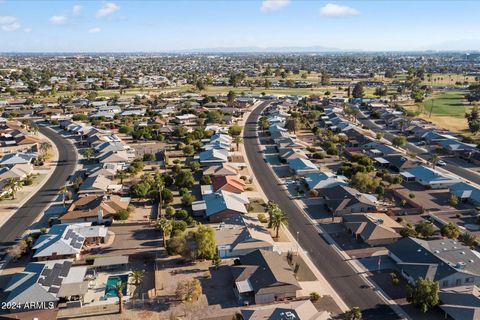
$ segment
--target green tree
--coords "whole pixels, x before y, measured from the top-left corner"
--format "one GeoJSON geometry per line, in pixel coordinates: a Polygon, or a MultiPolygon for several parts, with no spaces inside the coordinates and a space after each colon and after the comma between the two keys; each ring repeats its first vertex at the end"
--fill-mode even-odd
{"type": "Polygon", "coordinates": [[[459,198],[457,196],[453,195],[452,194],[449,198],[449,200],[448,200],[450,205],[452,206],[456,206],[459,202],[459,198]]]}
{"type": "Polygon", "coordinates": [[[191,172],[190,171],[182,170],[179,172],[178,172],[175,178],[175,183],[179,188],[183,188],[183,187],[187,188],[191,188],[195,182],[194,178],[191,172]]]}
{"type": "Polygon", "coordinates": [[[474,134],[478,133],[480,130],[480,118],[479,111],[477,106],[474,106],[471,111],[470,113],[466,113],[465,116],[465,117],[467,120],[469,128],[470,131],[474,134]]]}
{"type": "Polygon", "coordinates": [[[407,301],[412,303],[420,309],[424,314],[433,307],[439,304],[439,283],[430,279],[424,279],[420,276],[415,282],[415,286],[413,287],[407,285],[406,290],[407,301]]]}
{"type": "Polygon", "coordinates": [[[352,93],[353,98],[363,98],[364,96],[364,89],[363,84],[362,82],[358,82],[354,87],[352,93]]]}
{"type": "Polygon", "coordinates": [[[418,223],[415,227],[415,231],[419,234],[426,238],[432,236],[435,231],[435,229],[433,223],[426,221],[418,223]]]}
{"type": "Polygon", "coordinates": [[[416,230],[410,226],[407,226],[400,231],[400,235],[403,237],[413,237],[413,238],[417,237],[418,234],[416,230]]]}
{"type": "Polygon", "coordinates": [[[232,125],[228,130],[229,134],[234,137],[238,136],[240,135],[242,131],[242,127],[238,125],[232,125]]]}
{"type": "Polygon", "coordinates": [[[183,151],[182,149],[184,155],[188,157],[191,156],[193,156],[195,153],[195,151],[192,145],[186,145],[183,149],[183,151]]]}
{"type": "Polygon", "coordinates": [[[130,195],[135,198],[141,198],[139,199],[145,198],[148,194],[150,190],[151,186],[148,183],[144,182],[139,182],[131,187],[130,190],[130,195]]]}
{"type": "Polygon", "coordinates": [[[216,244],[214,230],[210,226],[204,225],[200,225],[195,233],[195,238],[197,250],[197,257],[205,259],[210,259],[210,260],[214,258],[216,254],[216,244]]]}
{"type": "Polygon", "coordinates": [[[120,184],[123,184],[123,180],[127,178],[128,176],[128,175],[124,170],[120,170],[115,174],[115,178],[120,180],[120,184]]]}
{"type": "Polygon", "coordinates": [[[5,186],[5,189],[10,190],[11,198],[13,200],[15,199],[16,193],[20,190],[23,185],[23,182],[18,178],[9,178],[5,186]]]}
{"type": "Polygon", "coordinates": [[[167,188],[163,188],[161,192],[161,194],[162,200],[165,205],[170,203],[173,202],[173,194],[171,190],[167,188]]]}
{"type": "Polygon", "coordinates": [[[233,139],[234,143],[235,141],[236,147],[237,152],[239,150],[239,146],[241,142],[242,144],[243,140],[240,136],[235,136],[234,141],[233,139]]]}
{"type": "Polygon", "coordinates": [[[448,223],[448,224],[443,225],[440,231],[442,236],[445,237],[452,239],[457,239],[460,235],[460,230],[457,225],[456,225],[452,223],[448,223]]]}
{"type": "Polygon", "coordinates": [[[404,147],[406,145],[407,141],[406,137],[402,135],[399,135],[392,139],[392,144],[396,147],[404,147]]]}
{"type": "Polygon", "coordinates": [[[119,305],[119,312],[120,314],[123,313],[124,308],[123,305],[123,290],[125,289],[126,285],[127,284],[120,281],[113,286],[114,292],[115,290],[118,299],[119,305]]]}
{"type": "Polygon", "coordinates": [[[362,319],[362,313],[360,308],[356,307],[353,308],[345,313],[345,320],[358,320],[362,319]]]}
{"type": "Polygon", "coordinates": [[[86,156],[87,161],[89,161],[93,155],[94,153],[94,152],[93,148],[86,148],[82,150],[82,153],[85,158],[86,156]]]}
{"type": "Polygon", "coordinates": [[[199,170],[200,168],[200,163],[197,161],[194,161],[190,162],[190,169],[193,171],[191,172],[195,172],[199,170]]]}
{"type": "Polygon", "coordinates": [[[473,248],[478,245],[478,238],[474,235],[470,233],[466,232],[460,236],[460,242],[461,240],[463,244],[469,247],[473,248]]]}

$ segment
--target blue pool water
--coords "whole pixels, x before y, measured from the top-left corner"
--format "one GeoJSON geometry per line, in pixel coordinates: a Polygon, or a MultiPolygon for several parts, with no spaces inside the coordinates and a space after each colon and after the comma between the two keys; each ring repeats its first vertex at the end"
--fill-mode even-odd
{"type": "Polygon", "coordinates": [[[116,276],[110,276],[107,281],[106,285],[105,294],[106,297],[117,297],[117,293],[115,289],[115,285],[120,282],[121,283],[125,283],[125,285],[122,291],[122,292],[124,296],[126,295],[128,279],[128,275],[120,275],[116,276]]]}

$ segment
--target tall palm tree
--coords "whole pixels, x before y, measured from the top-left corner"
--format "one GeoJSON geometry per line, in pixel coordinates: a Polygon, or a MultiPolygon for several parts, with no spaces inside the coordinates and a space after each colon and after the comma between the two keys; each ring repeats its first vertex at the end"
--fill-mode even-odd
{"type": "Polygon", "coordinates": [[[132,278],[133,282],[133,284],[137,286],[141,283],[143,279],[145,274],[145,270],[135,270],[130,273],[130,277],[132,278]]]}
{"type": "Polygon", "coordinates": [[[114,286],[113,288],[116,292],[117,296],[119,300],[119,313],[123,313],[123,290],[126,286],[126,283],[122,282],[117,282],[114,286]]]}
{"type": "Polygon", "coordinates": [[[154,182],[156,190],[158,193],[158,197],[159,201],[158,206],[158,217],[162,218],[162,194],[164,187],[165,183],[164,185],[163,177],[159,174],[158,173],[155,177],[155,182],[154,182]]]}
{"type": "Polygon", "coordinates": [[[15,196],[19,189],[23,186],[23,182],[18,178],[9,178],[7,183],[5,187],[7,188],[5,189],[10,189],[11,194],[12,198],[10,199],[14,200],[15,198],[15,196]]]}
{"type": "Polygon", "coordinates": [[[282,225],[287,226],[288,224],[288,219],[286,215],[283,211],[279,209],[274,212],[270,219],[270,223],[273,228],[274,228],[276,232],[276,236],[274,237],[278,238],[279,236],[279,230],[282,225]]]}
{"type": "Polygon", "coordinates": [[[119,179],[120,180],[120,184],[123,184],[123,180],[128,177],[128,174],[123,170],[121,170],[116,173],[115,178],[119,179]]]}
{"type": "Polygon", "coordinates": [[[65,206],[66,202],[66,197],[68,194],[68,189],[66,185],[65,185],[59,189],[59,193],[62,194],[63,198],[63,206],[65,206]]]}
{"type": "Polygon", "coordinates": [[[234,139],[235,144],[236,142],[236,148],[238,152],[239,149],[239,144],[243,142],[243,140],[240,136],[236,136],[234,139]]]}
{"type": "Polygon", "coordinates": [[[164,218],[160,218],[162,219],[157,220],[156,224],[156,228],[162,230],[162,234],[164,247],[166,247],[166,237],[172,230],[172,223],[171,221],[164,218]]]}

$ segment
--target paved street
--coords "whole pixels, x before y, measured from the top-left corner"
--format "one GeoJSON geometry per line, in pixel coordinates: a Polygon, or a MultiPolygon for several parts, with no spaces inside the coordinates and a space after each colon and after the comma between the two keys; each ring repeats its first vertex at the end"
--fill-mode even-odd
{"type": "MultiPolygon", "coordinates": [[[[480,185],[480,175],[470,170],[460,167],[446,159],[443,160],[448,164],[442,168],[463,178],[473,182],[480,185]]],[[[384,129],[369,119],[364,117],[363,113],[361,113],[362,116],[358,117],[359,122],[364,125],[376,132],[381,132],[384,134],[384,138],[391,142],[396,135],[384,130],[384,129]]],[[[406,149],[417,154],[417,156],[427,161],[432,157],[431,153],[425,152],[425,150],[416,146],[411,143],[407,143],[406,149]]]]}
{"type": "Polygon", "coordinates": [[[59,156],[58,163],[53,173],[39,191],[26,202],[0,229],[0,248],[4,248],[13,245],[18,237],[20,237],[23,233],[36,219],[58,193],[59,188],[65,185],[68,178],[74,171],[76,164],[76,153],[73,145],[67,140],[62,137],[57,133],[48,128],[43,127],[39,127],[41,133],[48,137],[55,145],[58,150],[59,156]]]}
{"type": "Polygon", "coordinates": [[[307,251],[310,257],[319,270],[349,307],[360,307],[363,311],[363,319],[400,319],[397,315],[367,284],[350,266],[318,233],[316,229],[309,220],[289,197],[285,190],[280,186],[264,159],[259,145],[257,129],[257,122],[262,110],[269,106],[267,101],[254,110],[248,118],[245,126],[244,137],[244,143],[248,159],[257,180],[268,199],[275,201],[288,216],[289,220],[289,228],[293,235],[299,232],[298,240],[302,248],[307,251]]]}

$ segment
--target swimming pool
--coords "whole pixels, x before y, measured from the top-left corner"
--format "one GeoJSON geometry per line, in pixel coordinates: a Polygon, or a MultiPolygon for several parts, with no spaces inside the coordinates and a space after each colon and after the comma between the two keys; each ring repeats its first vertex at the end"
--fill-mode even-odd
{"type": "Polygon", "coordinates": [[[126,275],[109,276],[106,284],[105,295],[107,297],[117,297],[117,293],[115,289],[115,285],[120,282],[120,283],[124,283],[125,285],[122,291],[122,292],[125,297],[127,291],[128,275],[124,274],[126,275]]]}

